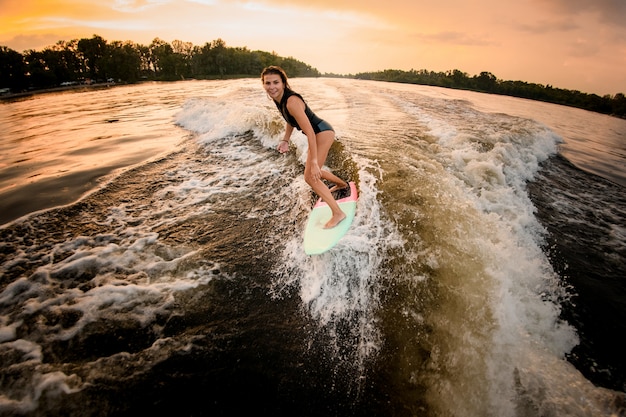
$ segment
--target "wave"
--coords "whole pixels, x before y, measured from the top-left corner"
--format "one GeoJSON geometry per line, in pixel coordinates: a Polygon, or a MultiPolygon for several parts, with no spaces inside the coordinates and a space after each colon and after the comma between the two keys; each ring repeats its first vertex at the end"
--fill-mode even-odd
{"type": "Polygon", "coordinates": [[[327,165],[340,177],[356,181],[361,193],[354,224],[336,249],[319,257],[306,257],[301,249],[302,230],[314,197],[302,176],[306,154],[306,137],[294,133],[292,152],[283,156],[275,151],[284,123],[255,81],[194,83],[173,122],[190,134],[173,152],[125,171],[77,203],[25,217],[0,229],[0,353],[11,377],[1,380],[0,409],[6,412],[80,413],[75,404],[90,404],[103,411],[117,406],[121,414],[161,410],[187,412],[265,409],[291,415],[393,413],[417,415],[608,415],[619,409],[619,394],[592,386],[565,358],[579,340],[575,327],[563,320],[561,307],[570,294],[544,251],[548,234],[538,219],[526,185],[557,152],[561,139],[550,128],[531,120],[478,110],[472,101],[419,92],[424,88],[347,80],[299,80],[294,84],[339,131],[327,165]],[[249,405],[239,401],[243,392],[252,397],[249,405]]]}

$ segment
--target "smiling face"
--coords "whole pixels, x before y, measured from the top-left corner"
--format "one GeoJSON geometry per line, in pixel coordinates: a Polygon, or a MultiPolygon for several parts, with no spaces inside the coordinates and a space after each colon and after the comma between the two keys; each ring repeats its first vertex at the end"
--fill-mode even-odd
{"type": "Polygon", "coordinates": [[[276,74],[267,74],[263,76],[263,85],[268,95],[276,102],[280,102],[284,92],[285,85],[280,75],[276,74]]]}

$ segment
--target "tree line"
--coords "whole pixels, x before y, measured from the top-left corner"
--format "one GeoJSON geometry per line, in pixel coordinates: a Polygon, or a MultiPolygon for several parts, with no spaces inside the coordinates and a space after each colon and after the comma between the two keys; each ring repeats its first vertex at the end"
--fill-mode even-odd
{"type": "MultiPolygon", "coordinates": [[[[40,51],[31,49],[20,53],[5,46],[0,46],[0,91],[17,93],[25,91],[50,88],[62,85],[111,81],[127,83],[133,83],[144,80],[158,80],[167,81],[189,79],[206,79],[257,76],[267,65],[281,65],[290,76],[321,76],[320,71],[291,57],[286,58],[265,51],[252,51],[244,47],[228,47],[221,38],[200,46],[178,40],[168,43],[156,37],[148,46],[128,41],[118,41],[108,42],[97,34],[90,38],[61,41],[40,51]]],[[[482,72],[478,75],[471,76],[459,70],[440,72],[424,70],[412,70],[408,71],[388,69],[383,71],[362,73],[344,76],[352,78],[427,85],[484,92],[512,96],[561,104],[626,118],[626,98],[623,93],[602,96],[520,81],[504,81],[489,72],[482,72]]],[[[324,74],[329,77],[342,75],[324,74]]]]}
{"type": "Polygon", "coordinates": [[[110,81],[132,83],[144,80],[156,80],[169,81],[195,78],[196,79],[223,78],[242,76],[259,76],[263,68],[269,65],[280,65],[292,76],[320,76],[318,70],[291,57],[285,58],[272,53],[260,51],[251,51],[244,47],[228,47],[221,38],[200,46],[178,40],[168,43],[156,37],[149,45],[143,45],[128,41],[118,41],[108,42],[100,36],[94,34],[93,37],[59,42],[42,50],[27,50],[23,54],[4,46],[0,46],[0,88],[7,89],[14,93],[36,89],[42,89],[72,84],[110,81]]]}
{"type": "Polygon", "coordinates": [[[478,75],[471,76],[457,69],[444,72],[436,72],[425,70],[412,70],[408,71],[387,69],[383,71],[362,73],[355,75],[356,79],[372,80],[416,84],[468,90],[525,98],[580,108],[592,111],[626,118],[626,96],[622,93],[618,93],[614,96],[606,95],[602,97],[595,94],[589,94],[574,90],[555,88],[550,85],[545,86],[540,84],[517,81],[509,81],[501,80],[489,72],[482,72],[478,75]]]}

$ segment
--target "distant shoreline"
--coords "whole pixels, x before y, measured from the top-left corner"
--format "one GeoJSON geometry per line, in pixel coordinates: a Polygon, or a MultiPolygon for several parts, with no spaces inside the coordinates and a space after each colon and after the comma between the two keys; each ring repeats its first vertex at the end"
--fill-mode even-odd
{"type": "MultiPolygon", "coordinates": [[[[0,100],[10,101],[10,100],[50,93],[69,91],[75,91],[86,90],[84,91],[103,89],[117,87],[121,86],[138,85],[145,83],[158,82],[167,83],[183,81],[192,81],[197,79],[187,79],[185,80],[166,80],[142,80],[131,83],[122,82],[118,83],[114,82],[107,82],[88,84],[84,84],[64,86],[53,87],[38,89],[34,89],[17,93],[9,93],[0,95],[0,100]]],[[[232,77],[226,77],[222,78],[210,78],[210,80],[223,80],[232,79],[232,77]]],[[[255,76],[242,76],[236,78],[251,78],[255,76]]]]}
{"type": "MultiPolygon", "coordinates": [[[[165,83],[198,80],[196,79],[188,79],[184,80],[167,81],[159,80],[144,80],[133,83],[118,83],[112,82],[96,83],[88,85],[83,84],[79,85],[63,86],[41,89],[36,89],[18,93],[11,93],[0,95],[0,100],[5,101],[33,96],[42,94],[67,91],[86,90],[84,91],[110,88],[120,86],[135,85],[150,82],[161,82],[165,83]]],[[[559,105],[567,107],[583,109],[594,113],[606,115],[624,120],[626,120],[626,116],[605,113],[587,108],[551,101],[500,93],[483,91],[465,88],[459,88],[433,85],[429,85],[434,87],[447,88],[458,90],[472,91],[487,94],[492,94],[531,100],[559,105]]],[[[319,76],[314,78],[322,78],[326,77],[335,78],[347,78],[368,81],[368,79],[349,77],[337,77],[331,74],[319,76]]],[[[215,78],[210,78],[210,80],[224,80],[238,78],[249,78],[254,76],[248,75],[243,76],[215,78]]],[[[371,79],[371,81],[377,81],[399,83],[403,82],[388,80],[381,80],[371,79]]],[[[407,84],[423,85],[430,86],[427,84],[409,83],[407,84]]],[[[209,78],[204,79],[209,80],[209,78]]]]}

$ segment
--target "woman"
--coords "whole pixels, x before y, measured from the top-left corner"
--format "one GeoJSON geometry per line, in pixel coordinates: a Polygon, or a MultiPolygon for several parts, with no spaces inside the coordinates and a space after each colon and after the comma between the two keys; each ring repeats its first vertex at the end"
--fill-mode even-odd
{"type": "Polygon", "coordinates": [[[274,102],[286,121],[286,126],[284,138],[280,142],[277,148],[279,152],[284,153],[288,151],[290,138],[294,128],[302,131],[308,139],[308,154],[304,173],[305,181],[310,185],[314,192],[326,202],[332,211],[332,218],[325,224],[324,228],[332,228],[339,224],[346,216],[332,196],[332,192],[348,187],[347,183],[331,173],[322,169],[330,148],[334,141],[335,134],[331,126],[313,113],[300,95],[290,89],[285,71],[281,67],[271,66],[264,69],[261,75],[265,91],[274,102]],[[323,179],[335,184],[332,188],[328,188],[322,180],[323,179]]]}

